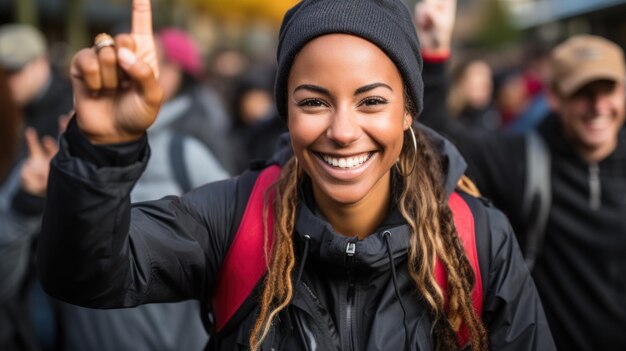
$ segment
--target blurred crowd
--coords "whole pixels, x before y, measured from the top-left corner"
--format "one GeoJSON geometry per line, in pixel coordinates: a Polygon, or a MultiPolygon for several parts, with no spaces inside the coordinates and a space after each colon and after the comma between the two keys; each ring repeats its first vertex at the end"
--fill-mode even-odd
{"type": "MultiPolygon", "coordinates": [[[[39,284],[34,264],[39,224],[43,210],[49,162],[60,146],[57,141],[72,115],[72,92],[68,73],[54,69],[49,58],[49,44],[39,29],[23,24],[5,24],[0,27],[0,300],[0,350],[201,350],[207,342],[208,334],[201,320],[201,309],[197,301],[145,305],[130,309],[96,310],[71,305],[49,298],[39,284]]],[[[195,187],[242,173],[252,162],[271,158],[286,127],[275,111],[273,91],[275,68],[264,60],[255,62],[236,49],[221,50],[208,57],[201,51],[195,38],[182,28],[163,28],[156,32],[160,69],[159,81],[165,93],[164,102],[156,122],[148,131],[152,159],[131,195],[132,201],[138,202],[183,193],[195,187]]],[[[533,55],[515,66],[492,62],[487,56],[452,53],[452,60],[445,60],[447,78],[445,112],[462,127],[443,126],[437,121],[423,121],[455,140],[458,133],[486,138],[493,135],[524,135],[534,131],[562,107],[567,97],[562,97],[561,105],[549,102],[555,68],[549,64],[553,51],[533,50],[533,55]]],[[[494,184],[510,187],[505,173],[480,170],[474,172],[482,191],[507,213],[523,211],[524,202],[510,203],[493,194],[494,184]],[[480,177],[488,173],[503,179],[480,177]]],[[[588,162],[590,175],[583,180],[594,191],[594,168],[599,178],[607,170],[595,168],[602,160],[588,162]]],[[[624,260],[598,269],[613,277],[626,272],[624,260]]],[[[622,291],[621,306],[611,307],[626,310],[626,278],[618,278],[622,291]]],[[[516,231],[528,231],[525,216],[511,220],[516,231]]],[[[604,211],[604,199],[591,198],[590,210],[604,211]]],[[[607,215],[626,215],[626,202],[622,199],[614,213],[607,210],[607,215]]],[[[558,300],[545,284],[538,289],[552,303],[558,300]]],[[[542,223],[556,233],[569,229],[553,227],[554,217],[542,223]]],[[[564,201],[560,208],[568,208],[569,191],[552,201],[564,201]]],[[[606,229],[612,234],[626,237],[625,227],[606,229]]],[[[561,320],[553,315],[561,310],[547,307],[548,319],[561,320]]],[[[538,249],[520,240],[526,252],[538,249]]],[[[487,162],[473,162],[474,167],[492,167],[487,162]]],[[[558,138],[543,143],[566,143],[558,138]]],[[[537,275],[549,273],[540,266],[537,275]]],[[[551,279],[548,275],[539,278],[544,283],[551,279]]],[[[556,339],[568,335],[553,332],[556,339]]],[[[616,253],[626,253],[625,244],[616,253]]],[[[622,183],[626,173],[618,173],[622,183]]],[[[545,216],[535,209],[534,216],[545,216]]],[[[590,214],[581,209],[580,217],[590,214]]],[[[491,147],[500,148],[502,144],[493,143],[491,147]]],[[[456,140],[463,151],[464,142],[456,140]]],[[[608,295],[600,298],[612,299],[616,296],[608,295]]],[[[548,168],[547,177],[554,177],[548,168]]],[[[607,189],[598,190],[604,196],[607,189]]],[[[550,263],[539,260],[539,265],[550,263]]]]}
{"type": "MultiPolygon", "coordinates": [[[[58,148],[57,139],[72,115],[72,93],[68,73],[54,68],[49,59],[47,38],[37,29],[25,24],[7,24],[0,27],[0,95],[2,110],[0,173],[0,282],[0,350],[201,350],[209,339],[200,318],[200,308],[197,301],[139,306],[133,309],[97,310],[78,307],[49,298],[39,286],[34,265],[37,238],[46,189],[48,164],[58,148]]],[[[273,67],[261,63],[257,65],[249,63],[245,74],[235,61],[247,61],[243,54],[234,50],[226,50],[215,55],[214,65],[223,79],[214,84],[208,77],[204,58],[193,36],[178,28],[163,28],[156,33],[156,43],[159,55],[160,75],[159,80],[164,92],[164,102],[157,120],[148,132],[152,154],[151,160],[131,196],[131,201],[138,202],[182,193],[206,183],[236,175],[247,169],[250,161],[271,158],[279,136],[286,129],[276,116],[273,105],[273,67]]]]}

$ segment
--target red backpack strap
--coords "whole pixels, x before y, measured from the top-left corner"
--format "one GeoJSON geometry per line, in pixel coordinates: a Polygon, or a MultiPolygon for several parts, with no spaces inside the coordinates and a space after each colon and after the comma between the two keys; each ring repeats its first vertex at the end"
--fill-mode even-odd
{"type": "MultiPolygon", "coordinates": [[[[264,250],[260,249],[264,247],[263,213],[264,201],[263,201],[265,190],[277,180],[281,169],[278,165],[272,165],[263,170],[257,178],[246,205],[245,211],[236,234],[220,268],[215,294],[213,300],[213,312],[215,320],[215,326],[218,333],[227,323],[248,297],[267,270],[264,250]]],[[[270,231],[273,226],[273,206],[267,206],[267,224],[270,231]]],[[[268,246],[270,250],[273,243],[273,237],[269,234],[268,241],[268,246]]],[[[272,198],[273,194],[270,194],[269,204],[273,203],[272,198]]]]}
{"type": "MultiPolygon", "coordinates": [[[[475,285],[472,294],[472,300],[474,308],[479,317],[482,312],[483,298],[482,300],[483,292],[482,282],[476,243],[474,217],[468,205],[465,201],[457,192],[453,192],[450,197],[448,204],[452,211],[456,229],[460,239],[463,244],[474,273],[475,279],[475,285]]],[[[437,258],[435,269],[435,277],[439,286],[442,288],[446,307],[448,302],[447,290],[448,286],[447,281],[447,274],[443,265],[437,258]]],[[[469,340],[469,332],[466,326],[462,325],[457,335],[457,340],[460,346],[465,346],[469,340]]]]}

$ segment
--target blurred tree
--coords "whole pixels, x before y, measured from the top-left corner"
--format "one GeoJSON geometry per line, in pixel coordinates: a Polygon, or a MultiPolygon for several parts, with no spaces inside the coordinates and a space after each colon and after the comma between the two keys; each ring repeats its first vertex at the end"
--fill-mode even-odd
{"type": "Polygon", "coordinates": [[[39,21],[39,16],[36,1],[34,0],[14,0],[15,18],[16,22],[25,23],[31,24],[38,27],[39,21]]]}
{"type": "Polygon", "coordinates": [[[233,16],[238,17],[242,15],[253,17],[260,17],[272,19],[275,23],[279,23],[287,10],[298,2],[297,0],[271,0],[273,1],[264,0],[184,0],[189,4],[210,14],[215,16],[228,17],[233,16]]]}
{"type": "Polygon", "coordinates": [[[160,27],[171,26],[175,24],[176,20],[177,7],[175,5],[176,0],[159,0],[159,8],[165,11],[160,11],[161,15],[159,18],[155,18],[155,24],[160,27]]]}
{"type": "Polygon", "coordinates": [[[486,47],[491,48],[498,48],[504,45],[518,40],[520,35],[519,31],[514,25],[512,17],[507,8],[502,2],[501,0],[487,0],[484,6],[483,14],[481,20],[482,23],[478,33],[479,42],[486,47]]]}
{"type": "Polygon", "coordinates": [[[72,52],[75,52],[84,47],[90,45],[88,42],[88,31],[85,19],[84,0],[65,0],[66,26],[66,37],[69,45],[72,52]]]}

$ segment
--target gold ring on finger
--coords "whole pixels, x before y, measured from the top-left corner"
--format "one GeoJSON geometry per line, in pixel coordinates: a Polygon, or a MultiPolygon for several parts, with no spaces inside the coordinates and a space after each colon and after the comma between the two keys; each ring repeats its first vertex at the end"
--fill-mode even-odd
{"type": "Polygon", "coordinates": [[[112,36],[106,33],[100,33],[95,37],[94,42],[94,47],[97,53],[98,52],[105,47],[114,46],[115,42],[112,36]]]}

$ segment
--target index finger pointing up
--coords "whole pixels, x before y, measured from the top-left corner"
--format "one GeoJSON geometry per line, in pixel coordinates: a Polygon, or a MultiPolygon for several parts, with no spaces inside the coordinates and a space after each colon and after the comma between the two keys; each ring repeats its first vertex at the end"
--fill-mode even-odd
{"type": "Polygon", "coordinates": [[[132,0],[131,34],[139,34],[148,35],[152,34],[152,18],[151,5],[150,0],[132,0]]]}
{"type": "Polygon", "coordinates": [[[38,138],[38,135],[35,129],[31,127],[27,127],[25,131],[25,137],[28,150],[30,158],[38,158],[43,156],[44,152],[38,138]]]}

